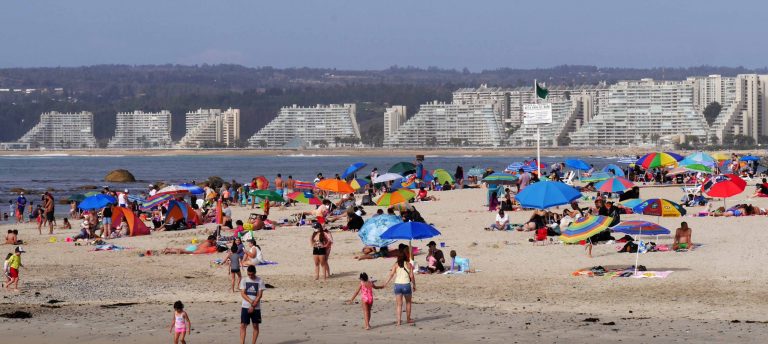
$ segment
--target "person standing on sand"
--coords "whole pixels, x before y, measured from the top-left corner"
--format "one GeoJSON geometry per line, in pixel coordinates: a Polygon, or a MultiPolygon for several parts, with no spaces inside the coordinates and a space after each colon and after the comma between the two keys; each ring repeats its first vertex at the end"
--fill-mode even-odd
{"type": "Polygon", "coordinates": [[[16,222],[19,223],[23,223],[24,221],[24,212],[26,207],[27,201],[25,197],[23,192],[21,192],[17,198],[16,201],[16,213],[15,211],[16,218],[16,222]]]}
{"type": "Polygon", "coordinates": [[[292,203],[296,203],[292,200],[287,196],[294,191],[295,187],[295,181],[292,177],[292,175],[289,175],[287,180],[285,186],[283,194],[284,198],[286,201],[286,205],[290,205],[292,203]]]}
{"type": "Polygon", "coordinates": [[[240,343],[244,344],[248,325],[252,323],[253,329],[252,344],[256,344],[259,333],[259,325],[262,321],[261,316],[260,302],[263,296],[263,292],[265,288],[265,284],[261,278],[256,275],[256,270],[255,266],[248,266],[247,271],[247,276],[241,280],[240,286],[242,302],[241,313],[240,336],[240,343]]]}
{"type": "Polygon", "coordinates": [[[3,288],[8,288],[12,285],[14,285],[14,291],[19,291],[18,287],[19,277],[19,269],[24,266],[21,262],[21,253],[27,252],[20,246],[17,246],[14,253],[7,261],[9,268],[9,279],[3,288]]]}
{"type": "Polygon", "coordinates": [[[315,268],[315,280],[319,280],[321,267],[323,271],[323,279],[325,280],[329,275],[329,270],[326,253],[327,251],[328,241],[321,224],[316,223],[314,227],[314,231],[310,239],[310,243],[312,247],[312,251],[315,268]]]}
{"type": "Polygon", "coordinates": [[[407,261],[407,252],[401,252],[397,259],[397,261],[392,267],[387,281],[383,286],[387,286],[394,276],[394,290],[396,305],[396,325],[400,326],[401,324],[403,301],[405,298],[406,318],[407,323],[412,325],[416,323],[411,317],[412,299],[412,295],[416,290],[415,276],[413,272],[413,265],[407,261]]]}
{"type": "Polygon", "coordinates": [[[279,172],[274,180],[275,186],[275,191],[282,196],[284,196],[284,182],[280,173],[279,172]]]}
{"type": "Polygon", "coordinates": [[[184,304],[180,301],[176,301],[173,306],[174,310],[174,314],[169,332],[173,335],[174,344],[186,344],[185,338],[190,332],[191,326],[191,322],[187,313],[184,309],[184,304]]]}

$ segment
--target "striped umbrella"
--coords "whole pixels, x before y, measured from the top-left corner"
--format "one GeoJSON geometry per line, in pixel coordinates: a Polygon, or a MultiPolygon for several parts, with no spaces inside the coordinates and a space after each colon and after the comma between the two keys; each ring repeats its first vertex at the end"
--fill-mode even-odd
{"type": "Polygon", "coordinates": [[[482,179],[482,182],[489,184],[493,184],[512,185],[516,183],[519,178],[519,176],[506,173],[494,173],[489,175],[482,179]]]}
{"type": "Polygon", "coordinates": [[[415,193],[407,189],[400,189],[393,192],[385,193],[377,200],[376,204],[379,206],[388,206],[407,202],[415,197],[415,193]]]}
{"type": "Polygon", "coordinates": [[[625,178],[621,177],[613,177],[603,181],[595,185],[596,191],[605,192],[609,192],[611,193],[623,191],[633,187],[634,185],[633,183],[625,178]]]}
{"type": "Polygon", "coordinates": [[[619,202],[623,207],[633,209],[638,205],[644,202],[644,200],[637,198],[633,198],[635,199],[628,199],[619,202]]]}
{"type": "Polygon", "coordinates": [[[143,202],[142,203],[142,207],[146,209],[151,209],[157,207],[163,203],[169,201],[173,199],[173,196],[170,194],[157,194],[155,195],[150,197],[143,202]]]}
{"type": "Polygon", "coordinates": [[[679,162],[680,161],[684,159],[684,157],[683,156],[673,152],[664,152],[667,154],[671,156],[676,160],[679,162]]]}
{"type": "Polygon", "coordinates": [[[302,203],[314,205],[321,205],[322,201],[319,198],[315,197],[313,193],[309,192],[305,192],[295,191],[297,192],[292,192],[287,195],[289,199],[302,203]]]}
{"type": "Polygon", "coordinates": [[[575,243],[586,240],[608,228],[613,219],[612,217],[589,215],[573,222],[564,230],[559,238],[562,241],[566,243],[575,243]]]}
{"type": "Polygon", "coordinates": [[[156,195],[169,194],[175,195],[182,194],[186,194],[190,192],[188,188],[182,187],[178,185],[171,185],[163,188],[159,190],[158,191],[156,195]]]}
{"type": "Polygon", "coordinates": [[[669,154],[662,152],[653,152],[646,155],[637,160],[637,164],[647,170],[652,168],[670,166],[677,166],[678,162],[677,159],[669,154]]]}
{"type": "Polygon", "coordinates": [[[655,199],[649,199],[644,201],[633,208],[634,213],[662,217],[680,217],[686,214],[687,211],[680,205],[674,202],[664,199],[653,198],[655,199]]]}
{"type": "Polygon", "coordinates": [[[351,181],[350,180],[350,185],[353,189],[358,190],[361,188],[365,187],[366,185],[370,184],[370,180],[369,177],[367,178],[356,178],[351,181]]]}
{"type": "Polygon", "coordinates": [[[522,163],[523,162],[514,162],[507,166],[506,170],[511,171],[518,172],[521,168],[525,172],[532,172],[537,170],[538,169],[534,166],[522,163]]]}
{"type": "MultiPolygon", "coordinates": [[[[663,235],[670,234],[670,230],[659,225],[645,221],[624,221],[611,228],[612,231],[624,233],[632,235],[637,235],[639,236],[643,234],[650,235],[663,235]]],[[[636,252],[635,273],[636,274],[639,261],[639,255],[640,251],[639,248],[636,252]]]]}

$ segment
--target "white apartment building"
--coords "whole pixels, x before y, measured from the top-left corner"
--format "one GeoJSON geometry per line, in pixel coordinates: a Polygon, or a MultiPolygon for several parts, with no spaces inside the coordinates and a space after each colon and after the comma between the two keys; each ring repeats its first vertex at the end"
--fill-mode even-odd
{"type": "Polygon", "coordinates": [[[406,121],[407,117],[406,106],[398,106],[387,107],[384,114],[384,140],[386,141],[388,137],[393,136],[406,121]]]}
{"type": "Polygon", "coordinates": [[[185,120],[186,126],[186,134],[178,143],[178,147],[189,148],[230,147],[234,147],[240,139],[240,110],[230,108],[224,111],[220,109],[199,109],[193,112],[187,112],[185,120]]]}
{"type": "Polygon", "coordinates": [[[331,104],[329,105],[319,105],[312,107],[300,107],[296,105],[289,107],[283,107],[277,117],[251,137],[248,141],[251,147],[265,147],[275,148],[282,147],[288,143],[299,141],[306,143],[318,142],[323,141],[333,145],[338,140],[360,141],[361,137],[356,118],[356,104],[331,104]]]}
{"type": "Polygon", "coordinates": [[[384,143],[384,147],[421,147],[452,146],[499,147],[505,138],[503,122],[492,104],[461,104],[432,102],[421,106],[418,112],[404,124],[400,127],[399,131],[387,138],[384,143]]]}
{"type": "Polygon", "coordinates": [[[702,114],[694,108],[694,84],[691,80],[681,81],[655,81],[651,79],[643,79],[638,81],[622,81],[608,88],[607,101],[591,119],[570,135],[571,145],[582,146],[627,145],[649,143],[655,138],[662,139],[678,138],[684,135],[692,135],[705,140],[709,128],[702,114]]]}
{"type": "Polygon", "coordinates": [[[128,149],[151,148],[170,148],[172,144],[171,137],[171,114],[168,110],[164,110],[154,113],[148,113],[141,111],[117,113],[115,134],[108,144],[108,148],[123,148],[128,149]]]}
{"type": "Polygon", "coordinates": [[[20,138],[17,142],[29,144],[30,148],[60,149],[96,148],[96,141],[93,134],[93,114],[90,112],[67,113],[53,112],[41,113],[40,122],[20,138]]]}

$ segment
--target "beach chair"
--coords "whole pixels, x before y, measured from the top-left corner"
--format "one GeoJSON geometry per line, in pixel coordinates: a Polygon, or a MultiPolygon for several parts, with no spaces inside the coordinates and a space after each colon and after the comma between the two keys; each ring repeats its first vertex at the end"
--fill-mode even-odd
{"type": "Polygon", "coordinates": [[[563,181],[566,184],[572,186],[574,185],[574,180],[576,173],[573,171],[569,171],[566,177],[563,181]]]}

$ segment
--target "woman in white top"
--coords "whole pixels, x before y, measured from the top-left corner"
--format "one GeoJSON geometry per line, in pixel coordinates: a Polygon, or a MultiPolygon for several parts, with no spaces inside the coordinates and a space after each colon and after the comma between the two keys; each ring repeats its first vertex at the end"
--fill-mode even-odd
{"type": "Polygon", "coordinates": [[[248,249],[244,252],[245,256],[243,260],[243,266],[247,266],[251,265],[256,266],[265,262],[263,258],[262,252],[259,247],[256,243],[254,239],[250,239],[247,241],[249,245],[248,249]]]}

